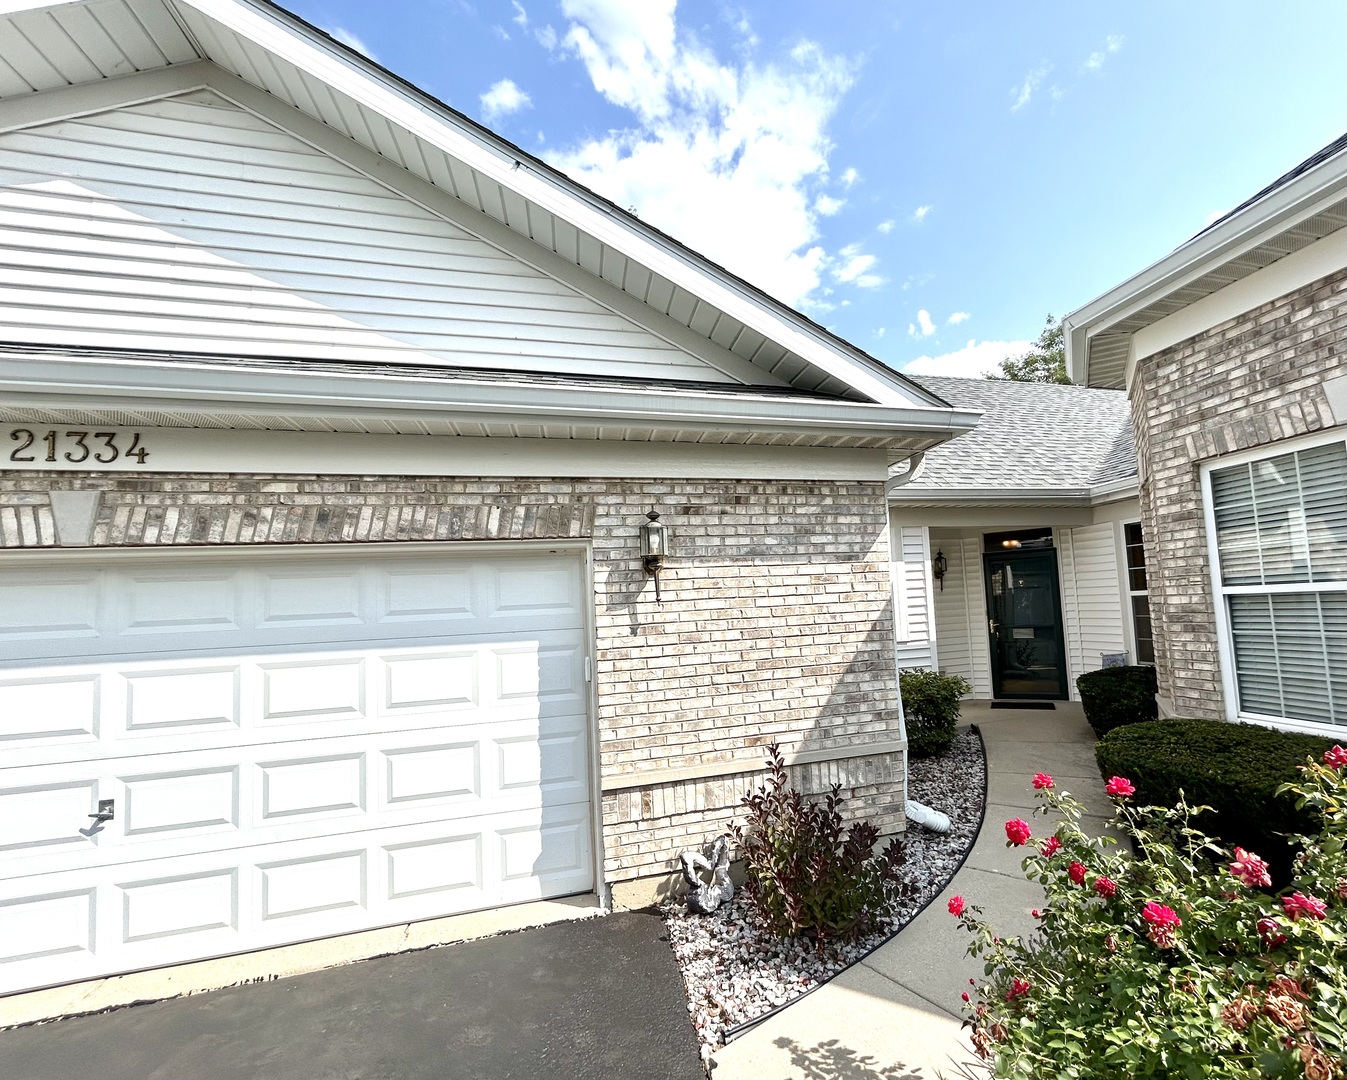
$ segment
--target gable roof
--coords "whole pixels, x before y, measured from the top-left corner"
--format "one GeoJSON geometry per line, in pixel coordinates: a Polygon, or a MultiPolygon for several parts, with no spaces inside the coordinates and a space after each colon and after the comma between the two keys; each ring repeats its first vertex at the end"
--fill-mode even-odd
{"type": "Polygon", "coordinates": [[[1050,501],[1060,504],[1095,501],[1130,494],[1137,475],[1128,399],[1123,391],[1064,385],[922,375],[912,377],[954,406],[981,410],[983,417],[975,430],[927,451],[911,479],[900,477],[890,486],[890,498],[896,501],[1050,501]]]}
{"type": "Polygon", "coordinates": [[[35,93],[88,86],[130,74],[164,70],[206,60],[371,150],[392,165],[447,192],[466,205],[757,366],[768,383],[776,377],[805,390],[886,404],[925,404],[921,390],[867,354],[485,128],[268,0],[8,0],[0,6],[0,100],[18,104],[35,93]]]}
{"type": "Polygon", "coordinates": [[[1133,334],[1255,273],[1347,226],[1347,138],[1345,134],[1322,148],[1159,261],[1064,318],[1067,365],[1073,381],[1097,387],[1120,387],[1126,384],[1133,334]]]}

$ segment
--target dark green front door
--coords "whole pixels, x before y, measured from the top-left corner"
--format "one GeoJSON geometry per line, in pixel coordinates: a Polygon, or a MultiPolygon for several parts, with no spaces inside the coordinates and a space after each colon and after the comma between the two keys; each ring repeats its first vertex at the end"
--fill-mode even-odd
{"type": "Polygon", "coordinates": [[[1040,552],[992,553],[984,555],[994,698],[1067,699],[1068,693],[1055,551],[1040,552]]]}

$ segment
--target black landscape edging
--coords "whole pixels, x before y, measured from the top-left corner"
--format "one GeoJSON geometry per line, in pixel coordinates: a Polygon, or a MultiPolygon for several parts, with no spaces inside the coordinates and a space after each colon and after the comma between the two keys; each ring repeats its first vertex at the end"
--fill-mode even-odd
{"type": "Polygon", "coordinates": [[[989,787],[989,773],[985,740],[979,726],[975,723],[970,725],[970,730],[977,734],[983,753],[983,799],[978,823],[971,842],[947,881],[904,922],[865,954],[846,964],[824,980],[795,997],[725,1031],[722,1045],[728,1045],[752,1029],[802,1000],[866,959],[893,939],[933,903],[965,865],[985,824],[989,787]]]}

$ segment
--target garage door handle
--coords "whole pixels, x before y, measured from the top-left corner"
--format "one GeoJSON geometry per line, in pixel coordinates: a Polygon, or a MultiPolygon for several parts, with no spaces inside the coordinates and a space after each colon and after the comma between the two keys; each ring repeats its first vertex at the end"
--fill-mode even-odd
{"type": "Polygon", "coordinates": [[[114,800],[110,799],[103,799],[98,802],[97,813],[89,814],[88,817],[94,820],[97,824],[101,824],[107,821],[113,820],[115,813],[114,800]]]}

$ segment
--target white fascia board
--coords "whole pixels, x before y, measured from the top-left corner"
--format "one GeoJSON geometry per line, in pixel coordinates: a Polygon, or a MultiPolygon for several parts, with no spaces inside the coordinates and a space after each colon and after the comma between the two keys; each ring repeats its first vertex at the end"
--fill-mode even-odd
{"type": "Polygon", "coordinates": [[[1051,489],[967,488],[935,490],[915,490],[891,483],[886,489],[888,499],[893,504],[977,506],[988,505],[1088,506],[1091,501],[1091,490],[1077,488],[1051,489]]]}
{"type": "Polygon", "coordinates": [[[0,0],[0,17],[5,16],[71,6],[80,3],[86,2],[86,0],[0,0]]]}
{"type": "Polygon", "coordinates": [[[1085,383],[1088,375],[1087,339],[1212,270],[1215,266],[1246,253],[1295,224],[1317,214],[1347,195],[1347,152],[1342,152],[1323,162],[1238,213],[1198,235],[1152,265],[1064,318],[1069,369],[1073,381],[1085,383]]]}
{"type": "Polygon", "coordinates": [[[644,425],[698,430],[828,434],[887,439],[911,434],[942,440],[972,428],[981,414],[949,409],[889,406],[827,400],[778,399],[757,395],[682,394],[625,387],[529,385],[425,377],[266,370],[242,365],[228,368],[189,360],[165,361],[53,356],[0,356],[0,389],[32,398],[150,400],[198,410],[254,406],[272,410],[381,412],[504,423],[510,422],[644,425]]]}
{"type": "Polygon", "coordinates": [[[896,377],[875,360],[810,323],[807,319],[647,227],[559,173],[541,169],[505,141],[463,121],[444,108],[357,55],[336,52],[306,24],[289,13],[248,0],[169,0],[170,4],[186,5],[325,83],[417,137],[440,149],[690,292],[774,342],[795,353],[880,404],[905,405],[929,393],[896,377]]]}

